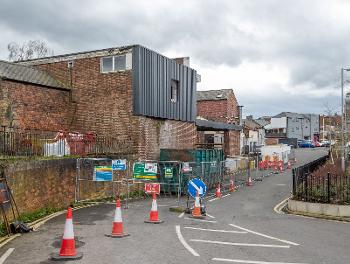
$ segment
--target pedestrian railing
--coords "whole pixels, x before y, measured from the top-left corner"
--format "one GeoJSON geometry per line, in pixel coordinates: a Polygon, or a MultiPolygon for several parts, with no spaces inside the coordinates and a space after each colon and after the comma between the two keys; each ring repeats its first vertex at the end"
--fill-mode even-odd
{"type": "Polygon", "coordinates": [[[58,156],[77,155],[81,156],[95,154],[109,154],[130,153],[132,150],[132,144],[131,140],[122,140],[116,137],[108,136],[103,136],[90,132],[85,133],[66,131],[52,131],[30,130],[23,130],[10,127],[2,126],[0,130],[0,156],[58,156]]]}
{"type": "MultiPolygon", "coordinates": [[[[327,161],[327,155],[317,160],[297,168],[293,169],[293,199],[308,202],[343,204],[350,204],[350,176],[336,169],[329,169],[325,164],[327,161]]],[[[337,164],[334,165],[334,168],[337,168],[337,164]]]]}

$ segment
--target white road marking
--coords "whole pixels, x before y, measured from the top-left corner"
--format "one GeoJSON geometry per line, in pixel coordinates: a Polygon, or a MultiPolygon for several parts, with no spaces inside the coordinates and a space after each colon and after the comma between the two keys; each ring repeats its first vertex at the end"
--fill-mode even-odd
{"type": "Polygon", "coordinates": [[[183,217],[185,213],[183,212],[177,217],[182,218],[183,217]]]}
{"type": "Polygon", "coordinates": [[[290,199],[290,197],[289,197],[285,199],[278,204],[274,207],[274,211],[279,214],[283,214],[285,213],[280,210],[285,203],[287,203],[288,199],[290,199]]]}
{"type": "Polygon", "coordinates": [[[206,216],[211,217],[209,218],[215,219],[215,217],[207,213],[206,212],[206,216]]]}
{"type": "Polygon", "coordinates": [[[278,186],[286,186],[286,184],[275,184],[278,186]]]}
{"type": "MultiPolygon", "coordinates": [[[[220,198],[216,197],[207,201],[210,202],[220,199],[220,198]]],[[[221,197],[222,198],[224,198],[231,195],[232,194],[227,194],[221,197]]]]}
{"type": "Polygon", "coordinates": [[[199,219],[186,217],[185,219],[184,217],[184,219],[196,221],[202,222],[217,223],[217,221],[213,221],[209,220],[199,219]]]}
{"type": "Polygon", "coordinates": [[[207,229],[202,228],[190,227],[183,227],[186,229],[200,230],[203,231],[215,232],[228,233],[242,234],[246,234],[248,232],[243,231],[239,231],[227,230],[223,230],[207,229]]]}
{"type": "Polygon", "coordinates": [[[236,246],[241,246],[254,247],[258,247],[275,248],[290,248],[290,246],[280,245],[262,244],[258,244],[240,243],[231,242],[217,241],[206,240],[196,239],[192,239],[189,241],[196,242],[206,243],[213,244],[229,245],[236,246]]]}
{"type": "Polygon", "coordinates": [[[296,263],[278,262],[274,262],[258,261],[246,260],[232,259],[214,258],[211,260],[216,261],[228,262],[239,263],[256,264],[308,264],[306,263],[296,263]]]}
{"type": "Polygon", "coordinates": [[[186,249],[193,255],[198,257],[199,256],[200,256],[195,250],[191,248],[185,240],[181,233],[180,227],[178,224],[176,227],[175,225],[176,232],[179,240],[186,249]]]}
{"type": "Polygon", "coordinates": [[[274,237],[270,236],[260,233],[244,228],[233,224],[230,224],[230,226],[240,229],[244,231],[246,231],[253,234],[257,235],[274,240],[282,242],[288,244],[296,246],[299,246],[299,244],[286,240],[284,240],[274,237]]]}
{"type": "Polygon", "coordinates": [[[10,248],[1,256],[0,260],[0,264],[3,264],[5,261],[10,255],[14,250],[16,248],[10,248]]]}

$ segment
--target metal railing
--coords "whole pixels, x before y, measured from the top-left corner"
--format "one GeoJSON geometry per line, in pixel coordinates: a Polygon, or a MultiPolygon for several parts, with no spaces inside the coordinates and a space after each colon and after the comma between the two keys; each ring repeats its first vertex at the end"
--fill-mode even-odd
{"type": "Polygon", "coordinates": [[[326,171],[329,169],[323,166],[327,160],[327,156],[326,156],[300,167],[293,169],[293,199],[308,202],[326,203],[343,204],[350,204],[350,175],[340,173],[336,170],[326,171]]]}
{"type": "Polygon", "coordinates": [[[77,155],[82,156],[94,154],[109,154],[130,153],[132,150],[132,144],[131,140],[121,140],[116,137],[101,136],[90,132],[86,133],[60,131],[21,130],[10,127],[2,126],[0,130],[0,156],[56,156],[77,155]]]}

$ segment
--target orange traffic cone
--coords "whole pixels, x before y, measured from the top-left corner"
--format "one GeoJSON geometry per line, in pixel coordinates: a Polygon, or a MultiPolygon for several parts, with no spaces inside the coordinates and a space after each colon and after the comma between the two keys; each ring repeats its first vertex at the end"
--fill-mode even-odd
{"type": "Polygon", "coordinates": [[[247,186],[252,186],[253,185],[251,176],[248,177],[247,186]]]}
{"type": "Polygon", "coordinates": [[[221,198],[222,194],[221,196],[221,190],[220,183],[219,183],[216,189],[216,193],[215,194],[217,198],[221,198]]]}
{"type": "Polygon", "coordinates": [[[125,234],[123,231],[123,225],[121,208],[120,204],[120,200],[119,197],[116,201],[116,206],[114,218],[112,232],[111,234],[106,234],[106,236],[115,238],[119,238],[129,236],[129,234],[125,234]]]}
{"type": "Polygon", "coordinates": [[[83,255],[81,254],[83,253],[78,253],[76,252],[74,235],[73,225],[72,214],[72,209],[69,207],[67,211],[66,220],[64,230],[64,232],[61,244],[61,248],[59,254],[55,253],[51,255],[52,260],[64,260],[77,259],[81,259],[83,255]]]}
{"type": "Polygon", "coordinates": [[[197,190],[195,200],[194,207],[192,211],[192,216],[190,217],[194,218],[198,218],[202,219],[206,217],[201,214],[201,209],[199,193],[197,190]]]}
{"type": "Polygon", "coordinates": [[[143,221],[146,223],[151,223],[158,224],[164,222],[159,220],[158,210],[156,197],[156,193],[154,192],[153,192],[153,198],[152,205],[150,213],[150,218],[151,219],[143,221]]]}
{"type": "Polygon", "coordinates": [[[230,180],[229,192],[234,192],[235,191],[235,187],[234,182],[233,180],[230,180]]]}

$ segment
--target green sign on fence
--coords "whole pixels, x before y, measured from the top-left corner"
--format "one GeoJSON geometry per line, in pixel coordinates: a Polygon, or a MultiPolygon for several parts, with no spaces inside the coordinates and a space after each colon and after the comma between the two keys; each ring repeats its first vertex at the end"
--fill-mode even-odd
{"type": "Polygon", "coordinates": [[[157,178],[157,163],[153,163],[135,162],[133,168],[133,177],[137,179],[152,180],[158,179],[157,178]]]}
{"type": "Polygon", "coordinates": [[[173,178],[173,168],[171,167],[165,167],[164,170],[164,174],[165,178],[173,178]]]}

